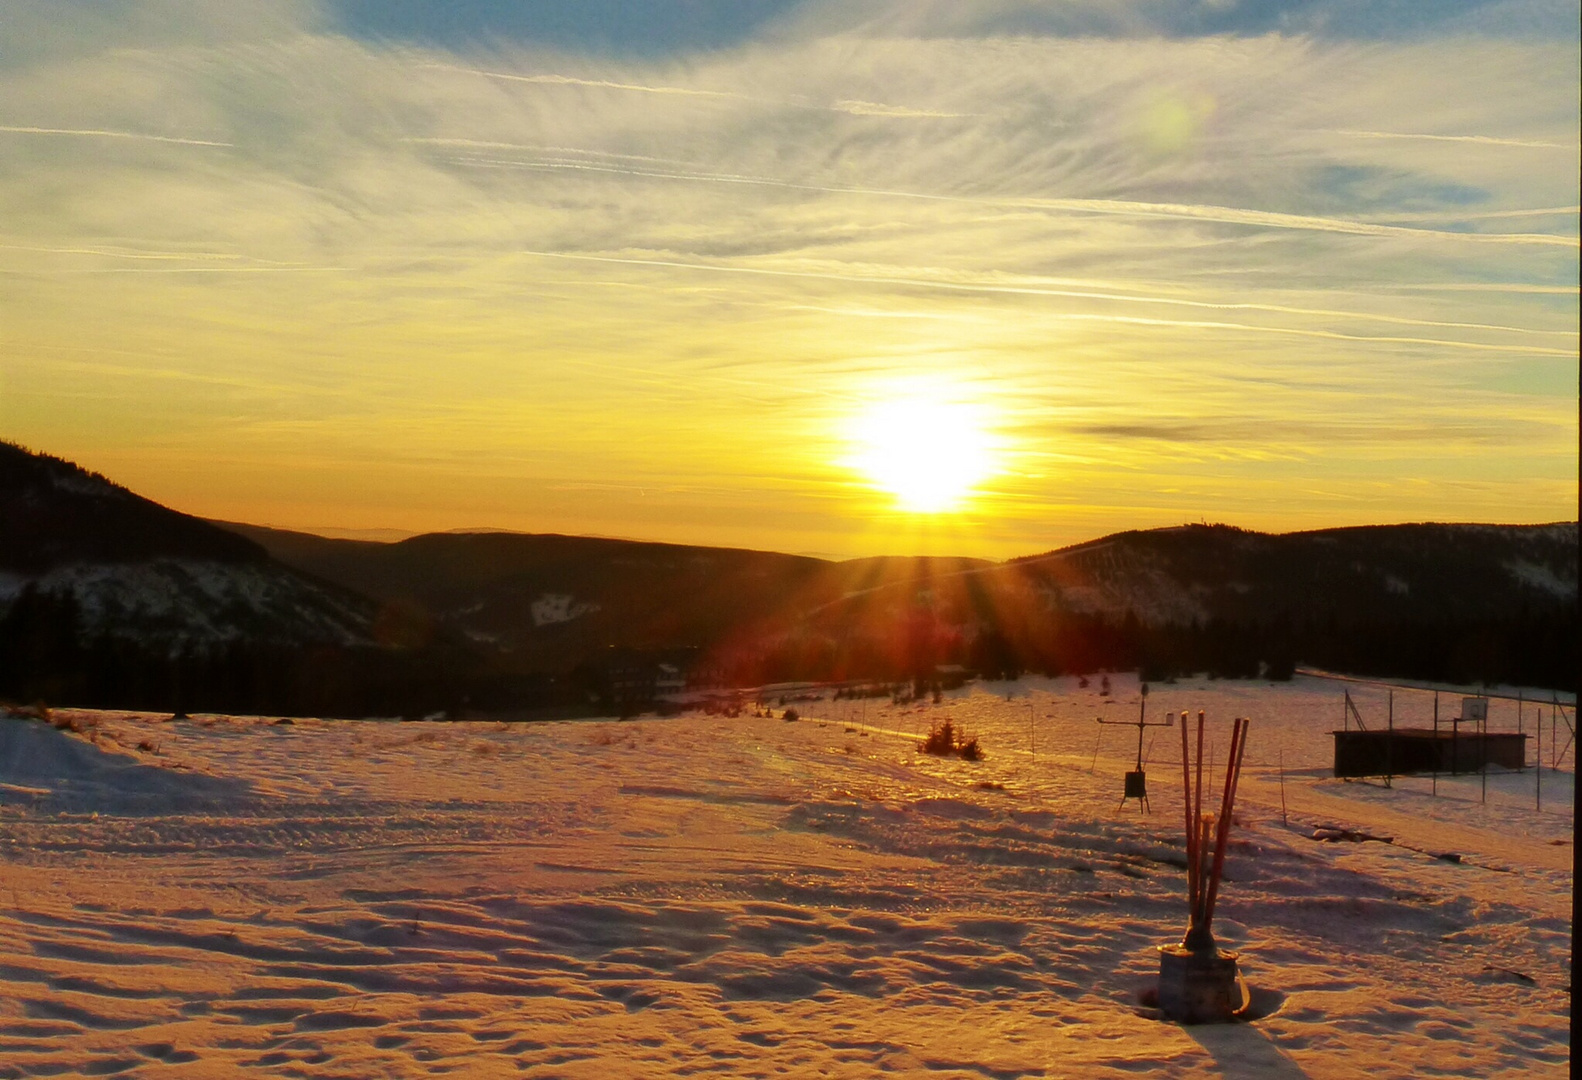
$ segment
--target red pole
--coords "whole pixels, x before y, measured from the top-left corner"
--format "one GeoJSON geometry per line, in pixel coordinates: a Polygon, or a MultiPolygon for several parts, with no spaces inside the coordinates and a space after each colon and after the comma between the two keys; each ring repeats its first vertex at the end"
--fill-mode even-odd
{"type": "Polygon", "coordinates": [[[1187,880],[1189,896],[1189,912],[1195,911],[1195,895],[1196,831],[1194,827],[1191,764],[1187,719],[1188,715],[1184,710],[1181,715],[1181,727],[1184,819],[1187,862],[1187,880]]]}
{"type": "Polygon", "coordinates": [[[1201,850],[1202,792],[1203,752],[1205,713],[1201,709],[1198,714],[1196,775],[1194,785],[1194,808],[1192,830],[1198,840],[1195,853],[1199,858],[1194,860],[1194,886],[1192,898],[1192,906],[1191,925],[1195,928],[1200,922],[1200,911],[1204,885],[1200,863],[1201,850]]]}
{"type": "Polygon", "coordinates": [[[1210,876],[1209,889],[1205,907],[1205,928],[1211,923],[1226,852],[1231,824],[1234,799],[1246,743],[1246,731],[1250,721],[1244,718],[1238,718],[1235,723],[1231,758],[1227,765],[1227,779],[1223,797],[1221,818],[1216,839],[1214,861],[1210,876]]]}
{"type": "Polygon", "coordinates": [[[1226,797],[1234,771],[1235,755],[1240,739],[1241,723],[1239,717],[1233,725],[1232,745],[1226,772],[1226,791],[1222,793],[1221,812],[1215,824],[1214,851],[1209,871],[1204,903],[1204,922],[1205,932],[1209,931],[1212,910],[1217,893],[1218,880],[1222,872],[1225,846],[1228,839],[1229,818],[1226,812],[1226,797]]]}

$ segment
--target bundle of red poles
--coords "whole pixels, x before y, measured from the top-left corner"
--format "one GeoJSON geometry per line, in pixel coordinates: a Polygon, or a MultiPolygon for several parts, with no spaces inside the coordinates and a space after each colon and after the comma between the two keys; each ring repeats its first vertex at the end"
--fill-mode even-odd
{"type": "Polygon", "coordinates": [[[1215,947],[1211,924],[1229,838],[1235,794],[1240,772],[1249,719],[1235,719],[1219,815],[1212,821],[1213,837],[1211,862],[1207,856],[1211,822],[1204,819],[1202,804],[1205,713],[1199,710],[1197,726],[1195,776],[1192,759],[1189,755],[1187,724],[1188,714],[1183,711],[1181,724],[1188,881],[1190,910],[1188,930],[1182,944],[1192,951],[1213,951],[1215,947]]]}

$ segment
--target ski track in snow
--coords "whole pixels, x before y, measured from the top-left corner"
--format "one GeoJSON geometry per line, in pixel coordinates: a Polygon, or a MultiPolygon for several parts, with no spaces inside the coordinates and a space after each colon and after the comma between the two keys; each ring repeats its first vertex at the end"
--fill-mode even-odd
{"type": "MultiPolygon", "coordinates": [[[[0,1078],[54,1075],[381,1077],[919,1076],[1003,1079],[1062,1076],[1413,1077],[1556,1076],[1567,1072],[1573,768],[1543,773],[1544,810],[1533,809],[1533,772],[1476,777],[1346,784],[1327,779],[1328,730],[1340,722],[1339,686],[1302,678],[1289,685],[1191,682],[1156,688],[1147,712],[1207,708],[1221,759],[1233,714],[1254,717],[1216,931],[1222,945],[1240,950],[1259,1020],[1191,1029],[1159,1021],[1137,1002],[1158,971],[1153,946],[1180,938],[1185,916],[1178,729],[1148,729],[1152,814],[1115,805],[1136,732],[1092,723],[1137,716],[1136,683],[1116,676],[1112,703],[1066,679],[975,685],[933,704],[797,702],[802,721],[709,717],[507,725],[200,717],[187,722],[133,713],[74,713],[80,736],[13,719],[0,749],[0,1078]],[[973,764],[918,754],[914,736],[947,715],[981,736],[989,758],[973,764]],[[1395,837],[1396,842],[1320,843],[1311,833],[1327,823],[1395,837]],[[1280,818],[1279,764],[1284,763],[1289,825],[1280,818]]],[[[1397,723],[1420,720],[1424,699],[1396,694],[1397,723]]],[[[1382,708],[1382,691],[1351,688],[1368,720],[1382,708]]]]}

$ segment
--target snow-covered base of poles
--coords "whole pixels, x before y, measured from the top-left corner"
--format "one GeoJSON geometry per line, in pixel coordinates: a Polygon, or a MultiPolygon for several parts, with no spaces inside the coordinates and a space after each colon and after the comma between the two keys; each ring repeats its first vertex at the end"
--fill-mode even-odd
{"type": "Polygon", "coordinates": [[[1244,1015],[1250,1003],[1250,994],[1237,966],[1238,954],[1216,949],[1194,950],[1182,945],[1160,946],[1160,972],[1158,996],[1160,1010],[1171,1019],[1188,1024],[1224,1022],[1244,1015]]]}

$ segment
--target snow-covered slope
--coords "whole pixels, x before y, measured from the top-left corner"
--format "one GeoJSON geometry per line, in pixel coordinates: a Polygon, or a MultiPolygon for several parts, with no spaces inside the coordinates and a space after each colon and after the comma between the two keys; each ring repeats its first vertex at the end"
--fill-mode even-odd
{"type": "Polygon", "coordinates": [[[80,638],[107,637],[131,640],[157,651],[212,647],[238,641],[292,645],[369,643],[374,604],[346,589],[306,577],[269,557],[261,547],[237,535],[152,502],[67,462],[0,442],[0,618],[24,598],[52,609],[44,621],[56,626],[70,617],[80,638]]]}
{"type": "Polygon", "coordinates": [[[76,607],[79,632],[88,637],[106,635],[177,648],[219,646],[235,641],[293,645],[324,643],[347,645],[371,644],[368,628],[372,605],[347,591],[319,585],[282,566],[268,561],[241,563],[164,558],[125,563],[67,563],[31,578],[12,576],[0,582],[0,612],[29,588],[56,598],[70,598],[76,607]]]}
{"type": "MultiPolygon", "coordinates": [[[[251,782],[234,776],[214,776],[187,768],[171,768],[144,761],[133,746],[120,746],[111,730],[100,731],[95,717],[76,725],[84,729],[80,736],[42,721],[5,715],[0,709],[0,804],[36,805],[45,801],[56,811],[164,813],[200,808],[234,808],[238,800],[251,793],[251,782]]],[[[148,753],[156,752],[160,743],[148,738],[140,741],[148,753]]]]}
{"type": "Polygon", "coordinates": [[[1198,619],[1264,619],[1292,612],[1304,618],[1394,618],[1421,622],[1469,616],[1502,617],[1523,609],[1550,609],[1574,603],[1578,594],[1578,524],[1557,523],[1534,526],[1443,524],[1360,527],[1274,535],[1221,526],[1202,525],[1126,533],[1013,562],[983,573],[988,578],[1019,578],[1053,608],[1118,618],[1130,613],[1147,625],[1183,623],[1198,619]]]}

